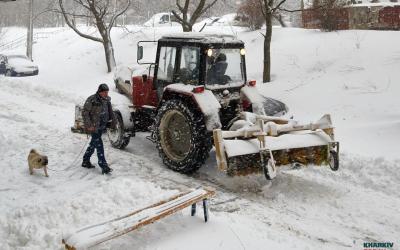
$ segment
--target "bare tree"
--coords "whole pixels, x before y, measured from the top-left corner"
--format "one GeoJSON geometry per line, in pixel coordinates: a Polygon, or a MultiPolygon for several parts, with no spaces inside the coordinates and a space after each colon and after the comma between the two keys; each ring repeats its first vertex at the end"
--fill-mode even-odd
{"type": "Polygon", "coordinates": [[[172,13],[177,20],[182,26],[183,31],[186,32],[191,32],[193,26],[198,18],[201,16],[219,0],[213,0],[208,2],[205,0],[201,0],[197,1],[196,0],[197,4],[193,4],[193,1],[191,4],[191,0],[184,0],[184,5],[182,6],[180,0],[176,0],[176,5],[178,9],[179,13],[175,10],[172,10],[172,13]],[[192,9],[193,11],[192,15],[189,14],[192,9]]]}
{"type": "Polygon", "coordinates": [[[264,22],[266,25],[266,29],[265,34],[261,34],[264,36],[264,50],[263,73],[263,82],[270,82],[271,57],[270,52],[270,48],[272,36],[272,22],[273,18],[277,20],[281,25],[282,27],[286,27],[281,12],[282,11],[281,6],[288,0],[246,0],[240,7],[238,11],[243,18],[248,27],[252,30],[260,29],[264,22]]]}
{"type": "Polygon", "coordinates": [[[73,2],[78,8],[67,11],[62,0],[58,0],[61,11],[68,26],[72,29],[80,36],[87,39],[101,43],[103,45],[105,54],[108,72],[112,71],[116,64],[115,62],[114,51],[110,34],[115,21],[119,16],[126,12],[130,4],[131,0],[126,0],[118,6],[117,1],[113,1],[115,5],[113,6],[110,0],[73,0],[73,2]],[[93,20],[100,35],[100,37],[85,33],[78,29],[75,20],[77,18],[89,18],[93,20]]]}
{"type": "Polygon", "coordinates": [[[280,7],[287,1],[285,0],[281,0],[277,1],[273,0],[260,0],[262,5],[261,9],[264,17],[265,18],[266,28],[265,34],[263,34],[264,38],[264,50],[263,73],[263,82],[270,82],[271,80],[271,54],[270,50],[272,35],[272,19],[277,13],[280,9],[280,7]]]}

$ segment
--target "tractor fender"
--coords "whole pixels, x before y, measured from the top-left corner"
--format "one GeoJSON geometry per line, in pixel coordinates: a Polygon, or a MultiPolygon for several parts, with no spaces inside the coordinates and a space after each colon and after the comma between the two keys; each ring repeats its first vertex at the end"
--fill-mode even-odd
{"type": "Polygon", "coordinates": [[[264,104],[264,102],[265,98],[259,93],[258,89],[254,86],[249,86],[245,85],[247,86],[242,87],[240,91],[241,100],[246,99],[252,104],[253,113],[260,115],[265,115],[264,104]]]}
{"type": "Polygon", "coordinates": [[[130,130],[132,129],[134,125],[132,120],[131,119],[131,111],[129,107],[125,105],[113,105],[113,111],[120,114],[123,122],[124,128],[126,130],[130,130]]]}
{"type": "Polygon", "coordinates": [[[199,110],[204,116],[206,127],[208,131],[212,131],[215,129],[222,127],[221,122],[219,116],[219,111],[221,107],[220,103],[218,101],[214,95],[211,90],[204,89],[204,91],[200,93],[194,93],[193,90],[196,86],[180,84],[171,84],[165,87],[162,100],[167,100],[175,98],[181,98],[188,102],[192,102],[199,110]]]}

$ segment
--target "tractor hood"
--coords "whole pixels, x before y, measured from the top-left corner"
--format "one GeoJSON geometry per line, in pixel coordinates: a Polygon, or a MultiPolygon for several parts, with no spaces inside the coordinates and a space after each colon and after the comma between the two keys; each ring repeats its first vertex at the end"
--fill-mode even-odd
{"type": "Polygon", "coordinates": [[[253,111],[255,114],[273,116],[282,116],[287,114],[288,110],[287,106],[282,102],[272,98],[261,95],[258,90],[255,86],[249,86],[247,85],[240,89],[242,98],[246,99],[251,102],[253,111]]]}
{"type": "Polygon", "coordinates": [[[264,97],[263,103],[265,114],[269,116],[282,116],[288,113],[288,107],[282,102],[278,100],[268,97],[264,97]]]}

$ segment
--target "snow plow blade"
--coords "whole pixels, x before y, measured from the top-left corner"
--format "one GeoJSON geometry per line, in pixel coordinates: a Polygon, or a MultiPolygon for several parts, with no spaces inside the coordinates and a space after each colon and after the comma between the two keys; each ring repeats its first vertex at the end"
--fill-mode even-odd
{"type": "Polygon", "coordinates": [[[336,171],[339,166],[338,151],[339,153],[339,143],[334,140],[334,129],[331,122],[330,115],[324,115],[321,119],[314,123],[302,124],[293,120],[274,117],[256,115],[249,113],[242,113],[242,117],[247,125],[235,131],[223,131],[219,129],[214,130],[213,134],[218,168],[223,171],[232,176],[239,175],[246,175],[254,173],[263,172],[267,179],[273,179],[276,175],[276,167],[289,164],[304,165],[329,165],[332,170],[336,171]]]}

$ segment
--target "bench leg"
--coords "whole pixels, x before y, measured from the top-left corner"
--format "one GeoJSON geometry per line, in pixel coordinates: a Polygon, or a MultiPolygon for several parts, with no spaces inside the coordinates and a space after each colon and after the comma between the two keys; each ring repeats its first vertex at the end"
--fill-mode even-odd
{"type": "Polygon", "coordinates": [[[204,217],[205,222],[209,221],[208,220],[208,200],[206,199],[203,200],[204,217]]]}
{"type": "Polygon", "coordinates": [[[193,205],[192,203],[191,210],[191,216],[194,216],[196,213],[196,203],[194,203],[193,205]]]}

